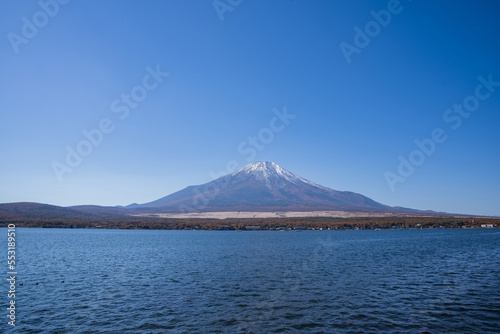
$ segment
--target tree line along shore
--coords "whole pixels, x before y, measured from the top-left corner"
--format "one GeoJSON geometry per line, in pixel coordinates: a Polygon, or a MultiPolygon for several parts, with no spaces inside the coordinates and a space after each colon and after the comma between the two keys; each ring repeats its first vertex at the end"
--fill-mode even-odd
{"type": "Polygon", "coordinates": [[[161,230],[346,230],[395,229],[457,228],[500,228],[500,218],[489,218],[481,217],[477,218],[465,217],[371,217],[349,218],[326,218],[322,217],[304,218],[272,218],[218,219],[157,219],[151,218],[139,219],[135,216],[129,219],[103,220],[25,219],[0,219],[0,227],[7,227],[10,223],[19,228],[75,228],[84,229],[88,228],[95,229],[138,229],[161,230]]]}

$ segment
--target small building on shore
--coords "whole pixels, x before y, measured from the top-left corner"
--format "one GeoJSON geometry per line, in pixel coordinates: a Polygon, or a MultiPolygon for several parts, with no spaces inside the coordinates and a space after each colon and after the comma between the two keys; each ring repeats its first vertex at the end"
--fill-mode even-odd
{"type": "Polygon", "coordinates": [[[494,228],[498,225],[495,224],[481,224],[481,228],[494,228]]]}

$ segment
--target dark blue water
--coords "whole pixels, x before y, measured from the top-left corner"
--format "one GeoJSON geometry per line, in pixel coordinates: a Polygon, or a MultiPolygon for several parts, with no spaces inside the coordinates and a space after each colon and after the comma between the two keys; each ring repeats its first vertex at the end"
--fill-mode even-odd
{"type": "MultiPolygon", "coordinates": [[[[82,230],[18,229],[18,282],[23,282],[16,294],[17,315],[15,332],[22,333],[369,333],[499,333],[500,324],[500,230],[323,231],[287,232],[249,232],[82,230]]],[[[7,324],[6,309],[2,307],[0,331],[11,332],[7,324]]],[[[7,230],[1,229],[1,249],[6,250],[7,230]]],[[[4,280],[2,292],[8,288],[4,280]]],[[[7,306],[6,292],[3,297],[7,306]]]]}

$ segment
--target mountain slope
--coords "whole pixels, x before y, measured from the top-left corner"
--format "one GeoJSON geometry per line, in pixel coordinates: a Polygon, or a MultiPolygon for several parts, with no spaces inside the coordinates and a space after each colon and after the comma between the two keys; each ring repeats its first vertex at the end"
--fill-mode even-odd
{"type": "Polygon", "coordinates": [[[196,186],[191,186],[155,201],[140,205],[136,204],[126,207],[138,212],[185,212],[245,210],[252,211],[271,211],[278,210],[301,211],[327,210],[369,212],[390,212],[399,210],[382,204],[360,194],[346,191],[337,191],[314,183],[298,176],[286,170],[272,162],[254,162],[235,172],[205,184],[196,186]]]}

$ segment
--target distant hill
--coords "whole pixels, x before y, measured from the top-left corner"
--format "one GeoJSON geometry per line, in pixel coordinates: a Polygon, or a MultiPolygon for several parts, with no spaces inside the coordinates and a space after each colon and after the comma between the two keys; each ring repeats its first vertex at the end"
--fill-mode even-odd
{"type": "Polygon", "coordinates": [[[129,210],[123,207],[98,206],[96,205],[80,205],[76,206],[71,206],[67,208],[80,211],[103,217],[102,216],[113,215],[111,216],[122,215],[127,215],[131,213],[131,210],[129,210]]]}
{"type": "Polygon", "coordinates": [[[52,205],[28,202],[21,202],[17,203],[10,203],[0,204],[0,219],[7,220],[39,219],[42,220],[61,220],[70,221],[93,220],[98,220],[114,218],[118,218],[119,216],[109,213],[95,214],[75,209],[56,206],[52,205]]]}

